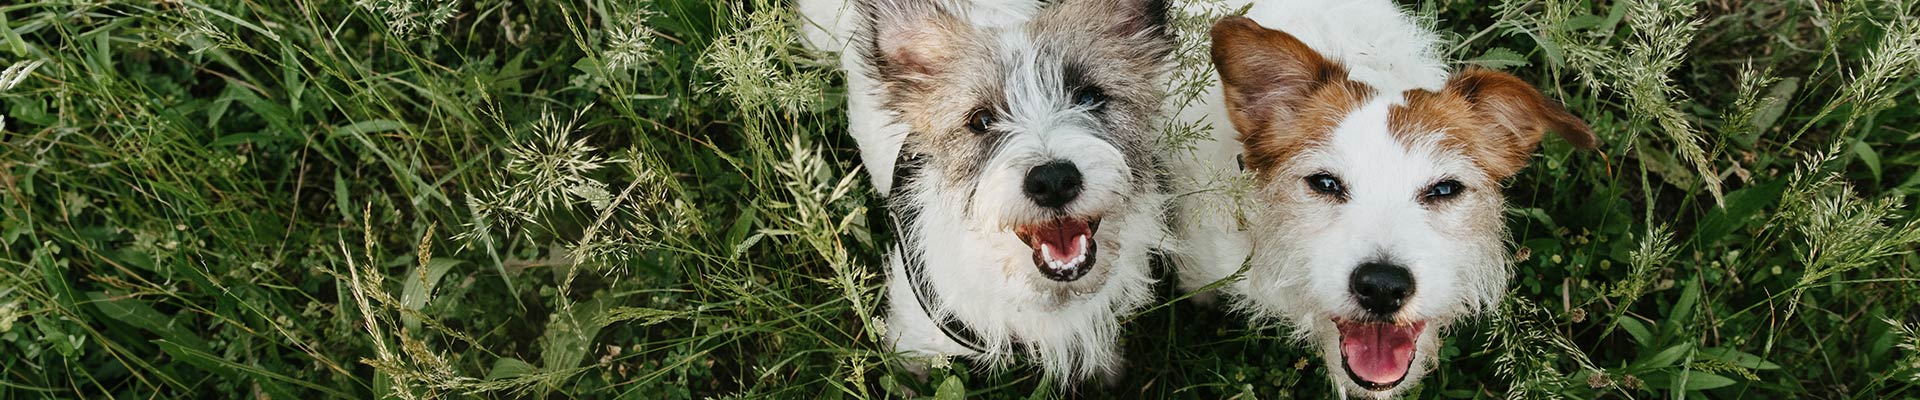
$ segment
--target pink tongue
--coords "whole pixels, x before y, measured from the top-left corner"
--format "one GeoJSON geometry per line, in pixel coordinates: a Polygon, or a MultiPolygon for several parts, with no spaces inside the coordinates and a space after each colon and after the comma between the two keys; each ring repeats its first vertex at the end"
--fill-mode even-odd
{"type": "Polygon", "coordinates": [[[1341,333],[1341,352],[1347,368],[1350,372],[1367,383],[1383,385],[1395,383],[1405,377],[1415,348],[1415,340],[1425,324],[1416,324],[1409,326],[1398,326],[1388,323],[1341,323],[1337,324],[1341,333]]]}
{"type": "Polygon", "coordinates": [[[1079,238],[1090,235],[1089,224],[1082,220],[1068,218],[1055,220],[1041,227],[1033,232],[1034,247],[1038,250],[1043,243],[1047,250],[1042,256],[1051,261],[1067,264],[1079,256],[1085,251],[1083,243],[1079,238]]]}

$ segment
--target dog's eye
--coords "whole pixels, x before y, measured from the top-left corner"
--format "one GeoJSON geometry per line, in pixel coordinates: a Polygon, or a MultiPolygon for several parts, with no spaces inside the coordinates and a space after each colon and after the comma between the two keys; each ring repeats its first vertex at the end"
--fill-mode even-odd
{"type": "Polygon", "coordinates": [[[1074,104],[1078,106],[1098,108],[1104,105],[1108,99],[1107,95],[1103,91],[1096,87],[1088,86],[1075,91],[1073,98],[1074,104]]]}
{"type": "Polygon", "coordinates": [[[1450,199],[1456,196],[1466,189],[1459,181],[1449,179],[1436,183],[1429,187],[1423,197],[1427,201],[1434,201],[1450,199]]]}
{"type": "Polygon", "coordinates": [[[1343,183],[1336,177],[1327,173],[1316,173],[1305,178],[1306,182],[1311,189],[1319,193],[1334,196],[1338,198],[1344,198],[1346,192],[1343,183]]]}
{"type": "Polygon", "coordinates": [[[996,122],[995,116],[990,110],[984,109],[978,109],[969,114],[967,118],[966,126],[973,134],[983,134],[987,133],[990,126],[996,122]]]}

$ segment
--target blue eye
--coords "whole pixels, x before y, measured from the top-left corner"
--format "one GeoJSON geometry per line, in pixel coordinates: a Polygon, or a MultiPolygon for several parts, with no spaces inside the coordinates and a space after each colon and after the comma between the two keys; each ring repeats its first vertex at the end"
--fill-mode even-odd
{"type": "Polygon", "coordinates": [[[1345,198],[1345,189],[1343,183],[1336,177],[1327,173],[1316,173],[1305,178],[1306,182],[1310,188],[1316,192],[1340,198],[1345,198]]]}
{"type": "Polygon", "coordinates": [[[1426,193],[1423,197],[1426,201],[1442,200],[1448,199],[1456,196],[1466,189],[1459,181],[1449,179],[1436,183],[1429,187],[1426,193]]]}
{"type": "Polygon", "coordinates": [[[1108,98],[1104,92],[1096,87],[1089,86],[1080,89],[1075,92],[1073,97],[1075,105],[1080,106],[1093,107],[1097,108],[1103,106],[1106,102],[1108,98]]]}

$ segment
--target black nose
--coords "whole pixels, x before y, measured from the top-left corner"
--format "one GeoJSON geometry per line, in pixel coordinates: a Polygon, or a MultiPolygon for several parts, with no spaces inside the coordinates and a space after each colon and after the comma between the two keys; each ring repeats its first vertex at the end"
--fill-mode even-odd
{"type": "Polygon", "coordinates": [[[1040,206],[1051,208],[1060,208],[1075,199],[1082,189],[1082,176],[1074,164],[1066,161],[1053,161],[1030,169],[1024,181],[1023,188],[1026,196],[1040,206]]]}
{"type": "Polygon", "coordinates": [[[1407,269],[1398,265],[1381,262],[1366,262],[1355,270],[1350,278],[1350,289],[1357,301],[1366,311],[1379,316],[1388,316],[1399,310],[1414,291],[1413,277],[1407,269]]]}

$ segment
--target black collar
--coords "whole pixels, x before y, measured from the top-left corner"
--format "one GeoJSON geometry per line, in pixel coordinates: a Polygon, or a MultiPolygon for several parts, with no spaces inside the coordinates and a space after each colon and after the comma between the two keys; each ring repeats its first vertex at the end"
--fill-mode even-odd
{"type": "Polygon", "coordinates": [[[888,197],[888,221],[897,239],[893,251],[902,258],[905,277],[920,307],[948,338],[966,348],[981,353],[988,353],[978,333],[956,318],[944,317],[933,311],[940,303],[931,284],[924,275],[925,269],[917,244],[918,238],[912,230],[920,210],[919,206],[908,199],[909,187],[917,177],[925,161],[923,156],[906,152],[904,144],[894,166],[893,184],[888,197]]]}

